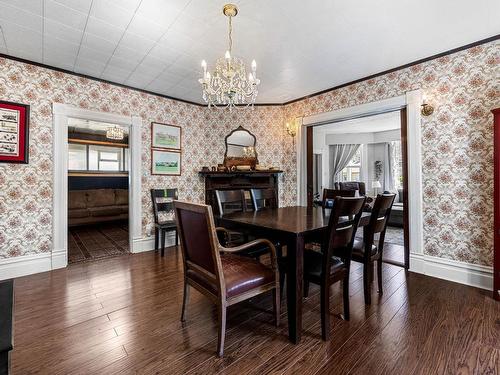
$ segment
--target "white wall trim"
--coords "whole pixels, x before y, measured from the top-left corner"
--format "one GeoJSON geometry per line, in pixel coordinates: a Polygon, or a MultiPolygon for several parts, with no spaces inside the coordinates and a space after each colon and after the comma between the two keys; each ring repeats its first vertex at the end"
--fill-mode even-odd
{"type": "Polygon", "coordinates": [[[489,290],[493,290],[493,268],[488,266],[476,265],[427,255],[419,254],[410,254],[410,271],[446,280],[479,288],[489,290]]]}
{"type": "MultiPolygon", "coordinates": [[[[132,241],[132,253],[139,253],[154,250],[154,237],[150,236],[152,237],[136,238],[132,241]]],[[[175,232],[169,232],[166,237],[165,246],[167,248],[175,245],[175,232]]]]}
{"type": "Polygon", "coordinates": [[[52,264],[52,254],[48,252],[46,253],[41,253],[30,255],[21,256],[9,258],[4,258],[0,259],[0,280],[3,280],[32,274],[36,273],[49,271],[53,269],[52,264]]]}
{"type": "Polygon", "coordinates": [[[53,243],[51,267],[56,268],[67,267],[67,252],[68,246],[67,242],[68,228],[67,214],[68,200],[68,187],[67,183],[68,171],[68,117],[112,123],[129,127],[130,131],[129,140],[129,147],[131,155],[131,161],[129,177],[129,222],[130,244],[134,244],[132,239],[141,237],[142,206],[141,201],[141,133],[142,119],[137,116],[125,116],[111,113],[94,111],[59,103],[53,103],[54,168],[53,215],[53,243]]]}

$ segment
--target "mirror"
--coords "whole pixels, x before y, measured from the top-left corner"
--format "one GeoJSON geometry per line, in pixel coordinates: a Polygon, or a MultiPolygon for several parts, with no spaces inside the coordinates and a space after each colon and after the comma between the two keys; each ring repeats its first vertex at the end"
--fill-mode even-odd
{"type": "Polygon", "coordinates": [[[258,163],[256,147],[256,137],[247,130],[240,126],[229,134],[225,139],[226,150],[224,163],[226,167],[230,167],[234,166],[243,165],[249,166],[253,168],[258,163]]]}

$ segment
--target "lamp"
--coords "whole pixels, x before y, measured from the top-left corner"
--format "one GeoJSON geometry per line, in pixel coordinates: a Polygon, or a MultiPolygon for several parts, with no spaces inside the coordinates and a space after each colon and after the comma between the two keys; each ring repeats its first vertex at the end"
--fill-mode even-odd
{"type": "Polygon", "coordinates": [[[295,137],[297,132],[297,128],[294,122],[291,124],[287,122],[286,125],[286,130],[289,135],[293,137],[295,137]]]}
{"type": "Polygon", "coordinates": [[[421,112],[422,115],[426,117],[431,115],[434,111],[434,107],[430,104],[428,103],[428,99],[426,94],[425,93],[422,97],[421,112]]]}
{"type": "Polygon", "coordinates": [[[374,194],[377,195],[378,193],[378,189],[382,187],[380,181],[376,180],[378,181],[373,181],[372,184],[372,189],[374,189],[374,194]]]}

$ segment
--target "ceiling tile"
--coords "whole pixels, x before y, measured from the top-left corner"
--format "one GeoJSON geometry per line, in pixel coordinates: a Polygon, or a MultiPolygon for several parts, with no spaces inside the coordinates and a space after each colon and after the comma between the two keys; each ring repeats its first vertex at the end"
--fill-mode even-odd
{"type": "Polygon", "coordinates": [[[19,55],[14,54],[14,51],[22,51],[24,56],[19,56],[24,58],[32,52],[32,56],[40,56],[35,60],[38,61],[41,59],[42,47],[42,34],[36,32],[16,24],[5,21],[2,21],[1,25],[5,39],[7,48],[15,57],[19,55]]]}
{"type": "Polygon", "coordinates": [[[75,59],[79,49],[79,44],[76,44],[65,41],[58,38],[53,37],[45,36],[43,42],[44,52],[52,53],[58,51],[65,54],[74,56],[74,60],[75,59]]]}
{"type": "Polygon", "coordinates": [[[124,59],[120,58],[115,55],[110,58],[108,65],[108,69],[110,67],[114,67],[120,69],[127,70],[129,75],[133,70],[134,70],[138,63],[138,62],[130,60],[131,59],[124,59]]]}
{"type": "Polygon", "coordinates": [[[80,44],[82,38],[83,32],[82,30],[78,30],[58,22],[49,19],[45,19],[44,24],[44,32],[46,36],[51,37],[55,37],[60,39],[66,41],[76,44],[80,44]]]}
{"type": "Polygon", "coordinates": [[[159,25],[153,22],[149,19],[143,16],[136,14],[127,29],[127,31],[139,36],[143,37],[147,39],[156,41],[160,39],[167,30],[168,28],[164,26],[159,25]]]}
{"type": "Polygon", "coordinates": [[[121,28],[126,28],[132,19],[134,12],[131,10],[125,9],[107,0],[94,0],[90,15],[99,19],[116,27],[121,28]]]}
{"type": "Polygon", "coordinates": [[[100,77],[102,73],[106,66],[106,62],[101,61],[99,60],[95,60],[83,58],[80,53],[77,60],[74,68],[76,72],[88,75],[95,77],[100,77]]]}
{"type": "Polygon", "coordinates": [[[10,5],[3,2],[0,3],[0,26],[5,22],[9,22],[40,33],[42,32],[42,17],[38,15],[32,13],[10,5]]]}
{"type": "Polygon", "coordinates": [[[115,57],[119,59],[127,61],[128,67],[129,65],[132,69],[136,67],[138,63],[140,63],[144,56],[144,54],[140,54],[136,51],[132,49],[124,47],[125,46],[120,45],[115,51],[113,57],[115,57]]]}
{"type": "Polygon", "coordinates": [[[135,54],[144,55],[157,43],[152,40],[144,38],[130,32],[126,31],[121,40],[119,47],[124,47],[133,50],[135,54]]]}
{"type": "Polygon", "coordinates": [[[119,83],[123,83],[128,77],[130,73],[130,70],[124,69],[114,66],[108,65],[108,66],[101,75],[101,77],[100,78],[119,83]]]}
{"type": "Polygon", "coordinates": [[[175,20],[181,12],[185,5],[189,0],[172,0],[168,1],[160,0],[147,0],[142,2],[138,9],[137,14],[150,20],[154,22],[163,27],[169,27],[175,20]]]}
{"type": "Polygon", "coordinates": [[[33,13],[40,16],[42,15],[42,0],[0,0],[0,3],[16,7],[23,10],[27,12],[33,13]]]}
{"type": "Polygon", "coordinates": [[[106,54],[111,55],[115,49],[117,45],[112,42],[94,35],[89,33],[85,33],[82,42],[82,47],[86,47],[100,52],[106,54]]]}
{"type": "Polygon", "coordinates": [[[103,68],[110,59],[112,55],[111,53],[106,53],[87,47],[82,45],[79,51],[78,56],[79,60],[80,58],[93,61],[97,61],[103,64],[104,64],[103,68]]]}
{"type": "Polygon", "coordinates": [[[90,16],[88,20],[87,25],[85,32],[99,37],[108,40],[109,42],[117,44],[119,42],[125,31],[125,27],[121,28],[115,26],[100,19],[90,16]]]}
{"type": "Polygon", "coordinates": [[[44,14],[46,18],[56,21],[79,30],[84,30],[87,20],[88,14],[77,11],[53,0],[45,0],[45,10],[44,14]]]}
{"type": "Polygon", "coordinates": [[[153,74],[141,74],[137,72],[134,72],[129,76],[125,82],[125,84],[135,87],[145,87],[156,78],[157,75],[153,74]]]}
{"type": "Polygon", "coordinates": [[[92,0],[54,0],[58,3],[67,7],[83,13],[88,14],[89,13],[92,0]]]}

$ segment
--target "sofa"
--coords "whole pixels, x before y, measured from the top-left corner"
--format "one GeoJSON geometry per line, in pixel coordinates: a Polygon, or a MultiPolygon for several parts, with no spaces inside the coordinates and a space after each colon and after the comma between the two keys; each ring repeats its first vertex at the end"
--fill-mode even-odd
{"type": "Polygon", "coordinates": [[[128,219],[128,190],[124,189],[94,189],[90,190],[79,190],[69,191],[68,202],[68,225],[71,226],[91,224],[128,219]]]}

